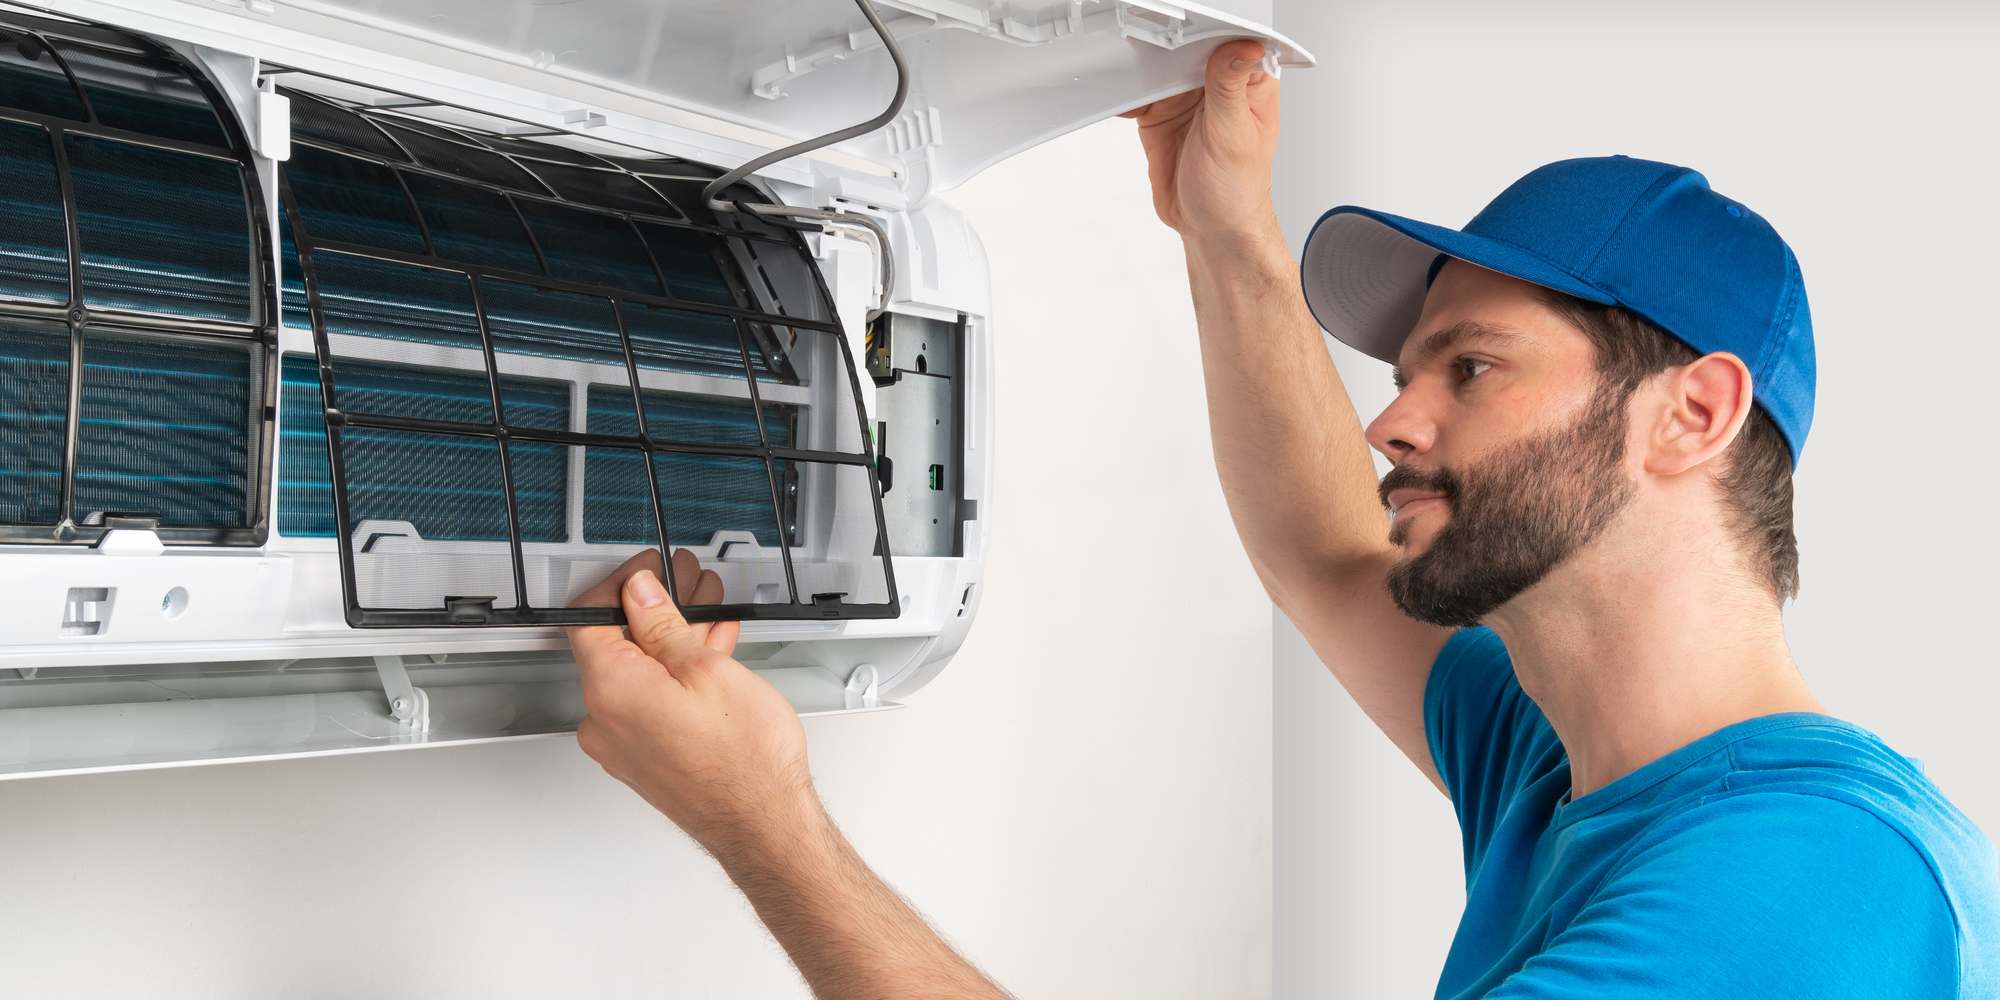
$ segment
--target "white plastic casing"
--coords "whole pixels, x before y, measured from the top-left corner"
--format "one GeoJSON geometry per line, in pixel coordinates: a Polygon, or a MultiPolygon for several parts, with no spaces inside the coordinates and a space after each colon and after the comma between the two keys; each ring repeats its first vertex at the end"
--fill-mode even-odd
{"type": "MultiPolygon", "coordinates": [[[[332,540],[272,537],[259,549],[162,547],[149,531],[115,531],[97,548],[0,545],[0,777],[265,758],[544,735],[572,730],[582,710],[561,629],[355,630],[346,625],[332,540]]],[[[895,125],[826,154],[776,165],[758,180],[784,203],[868,211],[887,225],[896,266],[891,312],[962,329],[957,364],[962,461],[956,471],[961,521],[956,555],[893,555],[902,614],[897,619],[745,623],[740,654],[807,714],[888,709],[936,675],[961,645],[977,613],[991,518],[994,328],[984,247],[957,211],[932,196],[1004,156],[1108,115],[1192,85],[1212,45],[1231,37],[1265,37],[1274,64],[1309,65],[1309,56],[1266,30],[1197,6],[1147,2],[992,3],[890,0],[879,4],[910,55],[911,102],[895,125]]],[[[276,63],[701,162],[730,166],[780,143],[875,115],[894,80],[886,59],[847,0],[767,0],[752,16],[743,0],[605,0],[587,18],[561,6],[487,0],[281,0],[234,5],[203,0],[73,0],[62,12],[163,40],[211,75],[250,138],[273,221],[276,162],[290,154],[285,98],[271,91],[263,68],[276,63]]],[[[865,355],[864,312],[881,302],[875,249],[857,239],[809,237],[857,361],[865,355]]],[[[864,372],[862,406],[874,415],[873,388],[864,372]]]]}

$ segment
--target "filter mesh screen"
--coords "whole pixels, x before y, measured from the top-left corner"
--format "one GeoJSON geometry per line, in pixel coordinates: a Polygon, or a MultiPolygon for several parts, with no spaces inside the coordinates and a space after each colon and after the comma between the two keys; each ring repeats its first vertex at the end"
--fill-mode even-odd
{"type": "Polygon", "coordinates": [[[609,298],[536,288],[495,278],[481,283],[481,294],[495,351],[572,360],[617,368],[622,375],[625,363],[612,303],[609,298]]]}
{"type": "Polygon", "coordinates": [[[519,206],[544,256],[549,273],[554,277],[652,295],[662,294],[658,278],[645,247],[629,221],[608,214],[580,210],[542,202],[523,200],[519,206]]]}
{"type": "Polygon", "coordinates": [[[227,148],[230,143],[206,95],[180,66],[153,56],[128,53],[67,42],[55,42],[55,46],[82,85],[97,121],[110,127],[166,138],[227,148]]]}
{"type": "Polygon", "coordinates": [[[481,187],[455,183],[427,175],[411,173],[404,177],[423,217],[435,252],[442,257],[505,270],[539,274],[541,265],[507,196],[481,187]]]}
{"type": "MultiPolygon", "coordinates": [[[[281,450],[279,531],[286,535],[329,538],[334,534],[332,482],[326,454],[324,417],[316,364],[307,356],[291,355],[284,358],[281,400],[284,446],[281,450]]],[[[338,378],[343,404],[358,411],[458,422],[491,422],[490,391],[483,374],[366,362],[342,362],[338,378]]],[[[555,541],[563,539],[568,473],[560,446],[516,441],[512,454],[520,489],[524,539],[555,541]]],[[[515,420],[523,425],[560,430],[569,424],[569,389],[563,383],[502,376],[502,398],[515,420]]],[[[414,482],[402,493],[383,481],[371,489],[369,506],[363,507],[350,496],[350,506],[361,519],[415,521],[417,512],[428,510],[427,487],[414,482]]],[[[448,447],[456,441],[422,439],[438,449],[433,456],[472,454],[448,447]]],[[[464,536],[470,529],[447,518],[447,530],[453,537],[464,536]]],[[[499,541],[507,539],[502,520],[499,541]]]]}
{"type": "Polygon", "coordinates": [[[75,518],[91,525],[105,512],[153,515],[166,527],[248,527],[253,519],[251,413],[262,404],[260,350],[250,343],[85,331],[75,518]]]}
{"type": "Polygon", "coordinates": [[[278,227],[280,242],[281,288],[281,321],[283,326],[295,329],[311,330],[312,324],[290,211],[280,204],[278,227]]]}
{"type": "Polygon", "coordinates": [[[892,596],[881,556],[883,549],[878,523],[864,500],[874,491],[864,466],[781,460],[773,464],[777,482],[789,508],[787,523],[800,603],[815,605],[818,595],[840,595],[836,600],[851,604],[888,604],[892,596]],[[849,502],[809,503],[811,497],[828,495],[849,502]]]}
{"type": "Polygon", "coordinates": [[[382,338],[477,351],[482,348],[469,279],[461,273],[319,251],[314,256],[314,267],[324,326],[328,333],[382,338]]]}
{"type": "Polygon", "coordinates": [[[706,546],[715,543],[720,532],[740,533],[753,537],[758,544],[772,548],[780,544],[770,482],[762,459],[709,455],[655,454],[654,471],[659,487],[669,543],[678,546],[706,546]]]}
{"type": "Polygon", "coordinates": [[[89,306],[244,322],[254,319],[250,219],[239,166],[231,162],[94,137],[70,135],[65,142],[76,200],[85,298],[89,306]]]}
{"type": "Polygon", "coordinates": [[[295,200],[307,233],[316,241],[351,243],[410,253],[423,253],[425,244],[407,196],[395,172],[387,166],[299,144],[283,170],[285,182],[295,200]]]}
{"type": "Polygon", "coordinates": [[[565,199],[580,203],[677,218],[681,215],[657,193],[640,180],[623,172],[562,165],[551,162],[536,162],[531,165],[538,176],[565,199]]]}
{"type": "MultiPolygon", "coordinates": [[[[661,492],[675,544],[706,544],[716,531],[734,528],[750,531],[764,544],[776,545],[776,530],[763,461],[729,456],[654,455],[660,483],[673,479],[673,488],[661,492]]],[[[594,448],[586,460],[585,535],[587,541],[632,541],[649,528],[652,516],[643,458],[639,453],[614,452],[601,454],[594,448]]],[[[754,413],[746,402],[697,398],[648,390],[642,393],[649,427],[655,437],[685,441],[754,444],[758,438],[754,413]]],[[[638,432],[628,389],[593,385],[589,395],[588,425],[596,433],[626,435],[638,432]]]]}
{"type": "Polygon", "coordinates": [[[729,456],[656,454],[654,460],[669,548],[695,550],[704,567],[718,573],[724,585],[723,603],[753,605],[794,603],[782,551],[766,463],[762,460],[729,456]]]}
{"type": "Polygon", "coordinates": [[[261,543],[267,518],[265,474],[272,388],[266,335],[276,297],[263,262],[274,257],[263,192],[232,118],[215,113],[210,89],[186,60],[155,41],[62,17],[0,10],[0,541],[31,544],[95,545],[112,529],[138,526],[109,520],[111,513],[151,518],[162,542],[172,545],[247,545],[261,543]]]}
{"type": "Polygon", "coordinates": [[[337,147],[353,149],[398,162],[408,162],[408,155],[382,132],[358,114],[315,97],[292,90],[280,88],[290,101],[291,130],[295,138],[337,147]]]}
{"type": "Polygon", "coordinates": [[[58,324],[0,317],[0,523],[54,525],[61,517],[63,451],[68,400],[70,341],[67,329],[58,324]]]}
{"type": "Polygon", "coordinates": [[[50,135],[40,127],[0,122],[0,297],[61,304],[69,301],[68,239],[50,135]]]}
{"type": "Polygon", "coordinates": [[[280,534],[305,537],[335,537],[336,531],[332,492],[333,486],[327,454],[326,431],[317,366],[311,357],[292,355],[285,357],[281,370],[277,519],[280,534]]]}
{"type": "MultiPolygon", "coordinates": [[[[632,554],[672,545],[687,548],[725,580],[723,605],[688,609],[694,618],[891,617],[896,609],[803,594],[792,586],[792,553],[814,560],[819,577],[868,576],[868,568],[831,569],[844,560],[872,561],[881,580],[891,572],[881,546],[815,526],[821,505],[856,505],[864,519],[880,518],[850,368],[819,282],[793,231],[704,212],[707,227],[686,224],[676,206],[713,169],[673,160],[633,161],[649,172],[645,181],[606,158],[522,138],[485,134],[452,114],[428,124],[415,107],[379,122],[415,159],[392,167],[316,149],[285,169],[300,222],[301,273],[319,304],[314,340],[327,369],[308,358],[287,359],[279,527],[284,534],[341,534],[352,621],[363,626],[562,624],[606,619],[572,607],[583,590],[632,554]],[[337,459],[328,467],[318,378],[338,392],[337,459]],[[794,461],[822,461],[860,474],[858,490],[838,470],[817,478],[791,472],[794,461]],[[515,170],[536,176],[556,197],[536,196],[515,170]],[[790,478],[774,486],[773,462],[790,478]]],[[[356,123],[335,114],[315,129],[318,142],[356,123]]],[[[870,588],[848,580],[840,593],[868,594],[870,588]]]]}
{"type": "Polygon", "coordinates": [[[426,166],[472,180],[535,194],[547,194],[546,189],[524,170],[503,155],[463,142],[440,138],[378,116],[377,121],[385,132],[426,166]]]}
{"type": "Polygon", "coordinates": [[[87,118],[82,103],[68,76],[57,62],[46,44],[32,34],[0,27],[0,93],[6,93],[9,106],[29,112],[80,121],[87,118]]]}
{"type": "Polygon", "coordinates": [[[743,374],[742,349],[735,322],[727,317],[648,305],[626,307],[624,314],[627,334],[631,340],[636,364],[641,367],[693,374],[714,375],[741,378],[743,374]]]}
{"type": "Polygon", "coordinates": [[[488,597],[493,608],[515,607],[506,500],[497,442],[484,438],[351,428],[340,435],[350,512],[345,544],[354,561],[357,592],[362,607],[413,610],[443,609],[451,597],[488,597]]]}
{"type": "Polygon", "coordinates": [[[474,139],[484,146],[521,157],[587,166],[604,166],[605,161],[594,155],[554,144],[502,135],[482,134],[473,134],[474,139]]]}
{"type": "Polygon", "coordinates": [[[672,294],[678,299],[722,305],[739,305],[737,298],[722,272],[720,260],[727,250],[721,238],[687,229],[642,222],[638,224],[641,233],[659,265],[672,294]]]}
{"type": "MultiPolygon", "coordinates": [[[[758,445],[759,437],[756,414],[748,400],[722,399],[649,390],[641,390],[648,431],[656,440],[708,444],[758,445]]],[[[598,434],[637,435],[639,427],[628,388],[596,385],[590,388],[588,398],[588,426],[598,434]]],[[[790,445],[789,428],[781,425],[770,443],[781,447],[790,445]]]]}
{"type": "MultiPolygon", "coordinates": [[[[583,499],[583,518],[602,517],[607,509],[613,517],[629,517],[631,523],[615,538],[588,538],[590,544],[524,546],[524,571],[530,606],[551,609],[587,606],[617,607],[616,592],[599,602],[580,602],[579,597],[636,553],[652,549],[656,559],[661,547],[654,521],[650,496],[644,490],[643,472],[637,479],[638,494],[630,496],[587,495],[583,499]]],[[[587,448],[566,448],[565,460],[643,466],[643,454],[635,450],[597,447],[587,448]]]]}
{"type": "Polygon", "coordinates": [[[336,363],[336,405],[344,410],[427,420],[490,425],[494,421],[489,382],[482,371],[445,370],[343,361],[336,363]]]}

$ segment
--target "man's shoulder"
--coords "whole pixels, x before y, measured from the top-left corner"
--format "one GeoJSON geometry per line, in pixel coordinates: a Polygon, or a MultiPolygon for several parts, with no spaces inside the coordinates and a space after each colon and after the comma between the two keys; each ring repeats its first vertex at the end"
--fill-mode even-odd
{"type": "Polygon", "coordinates": [[[1584,910],[1598,933],[1613,934],[1625,953],[1654,956],[1658,974],[1689,977],[1688,996],[1736,995],[1745,983],[1780,984],[1800,995],[1959,998],[1986,994],[1966,991],[1966,941],[1947,893],[1920,852],[1875,813],[1833,796],[1767,787],[1716,791],[1660,817],[1632,840],[1593,890],[1584,910]]]}
{"type": "Polygon", "coordinates": [[[1785,781],[1716,790],[1652,820],[1634,840],[1628,868],[1643,864],[1716,868],[1731,866],[1765,867],[1776,862],[1800,875],[1873,869],[1901,877],[1920,875],[1931,882],[1936,848],[1925,839],[1911,836],[1904,816],[1854,793],[1845,777],[1793,775],[1785,781]]]}
{"type": "Polygon", "coordinates": [[[1985,996],[1977,990],[2000,988],[2000,865],[1990,839],[1943,794],[1917,764],[1865,729],[1830,717],[1763,731],[1729,746],[1727,774],[1708,791],[1651,825],[1628,858],[1627,870],[1647,883],[1743,894],[1773,911],[1834,906],[1857,934],[1909,933],[1925,923],[1918,915],[1934,912],[1951,930],[1964,995],[1985,996]]]}
{"type": "Polygon", "coordinates": [[[1936,861],[1961,853],[1990,866],[1994,858],[1992,843],[1925,773],[1920,763],[1898,752],[1879,736],[1855,724],[1828,716],[1804,715],[1730,745],[1728,768],[1719,791],[1703,801],[1734,800],[1733,808],[1760,815],[1778,811],[1839,812],[1835,804],[1868,815],[1909,842],[1918,853],[1936,861]]]}

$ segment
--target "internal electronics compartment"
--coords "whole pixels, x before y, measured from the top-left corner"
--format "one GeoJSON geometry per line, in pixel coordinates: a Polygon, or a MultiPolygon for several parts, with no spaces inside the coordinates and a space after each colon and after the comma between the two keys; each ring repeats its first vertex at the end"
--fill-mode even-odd
{"type": "Polygon", "coordinates": [[[964,331],[962,319],[956,323],[887,312],[869,326],[865,366],[876,387],[875,442],[882,456],[883,507],[890,545],[901,555],[954,556],[963,552],[962,481],[964,464],[962,426],[963,388],[961,362],[964,331]]]}

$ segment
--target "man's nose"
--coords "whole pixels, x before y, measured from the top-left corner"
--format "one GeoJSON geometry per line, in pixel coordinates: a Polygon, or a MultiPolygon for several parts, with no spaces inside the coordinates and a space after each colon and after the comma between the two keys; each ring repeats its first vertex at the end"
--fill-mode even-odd
{"type": "Polygon", "coordinates": [[[1424,414],[1413,393],[1406,392],[1398,397],[1366,428],[1366,438],[1371,446],[1390,460],[1391,464],[1402,464],[1410,455],[1426,452],[1436,443],[1436,423],[1424,414]]]}

